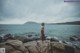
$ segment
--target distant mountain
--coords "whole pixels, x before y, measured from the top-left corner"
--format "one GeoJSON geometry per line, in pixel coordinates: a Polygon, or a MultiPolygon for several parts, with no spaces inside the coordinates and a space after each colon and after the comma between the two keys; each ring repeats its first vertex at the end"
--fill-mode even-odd
{"type": "MultiPolygon", "coordinates": [[[[47,25],[80,25],[80,21],[72,21],[74,22],[70,22],[58,23],[44,23],[47,25]]],[[[32,21],[30,22],[23,23],[26,24],[39,24],[41,23],[33,22],[32,21]]]]}
{"type": "Polygon", "coordinates": [[[60,23],[55,23],[58,24],[63,24],[74,25],[80,25],[80,21],[72,21],[74,22],[70,22],[60,23]]]}
{"type": "Polygon", "coordinates": [[[23,23],[26,24],[39,24],[36,22],[28,21],[30,22],[23,23]]]}

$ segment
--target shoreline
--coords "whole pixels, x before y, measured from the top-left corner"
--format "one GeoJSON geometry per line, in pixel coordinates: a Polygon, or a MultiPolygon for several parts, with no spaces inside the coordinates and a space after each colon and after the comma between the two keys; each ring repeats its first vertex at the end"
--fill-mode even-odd
{"type": "MultiPolygon", "coordinates": [[[[17,45],[21,44],[20,46],[24,47],[25,45],[30,45],[30,47],[35,47],[33,46],[34,45],[36,46],[36,44],[40,44],[41,40],[40,38],[37,38],[37,39],[35,38],[35,39],[33,38],[33,39],[25,39],[25,37],[22,37],[22,36],[20,37],[21,36],[13,37],[11,34],[8,34],[4,36],[4,38],[5,40],[4,41],[0,43],[0,47],[2,47],[2,44],[4,48],[7,47],[11,45],[12,48],[15,48],[16,47],[17,49],[20,49],[17,47],[17,45]],[[7,46],[6,43],[8,43],[7,46]],[[8,41],[10,41],[8,42],[8,41]],[[14,42],[12,43],[12,42],[14,42]]],[[[49,41],[53,42],[54,44],[51,45],[54,45],[55,44],[55,45],[59,46],[59,45],[66,45],[67,47],[73,48],[73,50],[75,50],[76,51],[76,53],[80,53],[80,51],[79,52],[80,48],[78,48],[78,46],[73,46],[71,42],[62,41],[57,39],[48,39],[46,40],[47,42],[46,44],[48,45],[47,43],[49,43],[49,41]],[[58,44],[58,45],[57,45],[58,44]]],[[[61,48],[57,48],[57,50],[61,48]]],[[[67,53],[68,51],[66,51],[67,53]]],[[[56,48],[53,48],[56,49],[56,48]]],[[[30,49],[31,52],[31,49],[30,49]]],[[[8,51],[8,52],[10,52],[8,51]]],[[[46,45],[45,45],[46,46],[46,45]]],[[[62,47],[63,47],[63,46],[62,47]]],[[[8,48],[7,48],[8,49],[8,48]]],[[[68,49],[67,49],[68,50],[68,49]]],[[[62,50],[61,50],[62,51],[62,50]]],[[[64,50],[65,51],[65,50],[64,50]]]]}
{"type": "MultiPolygon", "coordinates": [[[[40,51],[37,51],[37,49],[36,50],[34,48],[38,47],[39,48],[41,47],[41,40],[38,40],[38,41],[31,41],[31,42],[26,42],[26,43],[24,43],[22,41],[16,39],[16,40],[11,40],[9,39],[9,40],[7,40],[6,42],[2,42],[2,43],[0,43],[0,48],[6,48],[7,52],[10,52],[10,49],[8,47],[11,47],[14,51],[16,53],[15,51],[17,50],[20,50],[20,52],[25,50],[25,49],[23,50],[23,48],[25,48],[26,47],[27,48],[28,47],[29,51],[26,50],[28,52],[31,51],[31,53],[33,53],[32,51],[34,51],[36,53],[40,51]],[[15,50],[14,49],[15,49],[15,50]],[[32,49],[33,49],[33,50],[32,49]]],[[[59,43],[60,42],[52,41],[51,43],[50,40],[46,40],[43,45],[44,45],[44,47],[48,47],[48,46],[50,47],[53,48],[52,51],[55,53],[55,52],[58,52],[58,53],[61,52],[64,53],[66,51],[66,52],[72,52],[73,51],[73,53],[79,53],[80,52],[80,49],[76,49],[73,47],[67,44],[64,43],[59,43]],[[65,48],[68,48],[65,50],[65,48]],[[53,45],[52,47],[51,45],[53,45]],[[70,50],[67,49],[70,49],[70,50]],[[70,51],[70,50],[72,50],[70,51]],[[57,47],[57,48],[56,48],[57,47]],[[71,49],[70,48],[71,48],[71,49]],[[74,50],[74,51],[73,51],[74,50]]],[[[51,51],[51,50],[50,50],[51,51]]],[[[23,52],[22,53],[23,53],[23,52]]],[[[46,53],[47,53],[47,52],[46,53]]]]}

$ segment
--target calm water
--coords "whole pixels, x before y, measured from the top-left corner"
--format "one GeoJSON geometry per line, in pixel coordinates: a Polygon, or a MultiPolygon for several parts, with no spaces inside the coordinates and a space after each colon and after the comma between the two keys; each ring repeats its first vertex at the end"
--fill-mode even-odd
{"type": "MultiPolygon", "coordinates": [[[[52,36],[50,37],[56,36],[62,39],[63,37],[63,39],[67,39],[69,37],[73,35],[75,35],[79,36],[80,34],[80,25],[45,25],[45,34],[48,36],[52,36]]],[[[30,32],[32,32],[36,33],[40,35],[40,30],[41,26],[38,24],[28,24],[24,25],[0,25],[0,34],[9,34],[7,33],[15,34],[22,34],[30,32]]]]}

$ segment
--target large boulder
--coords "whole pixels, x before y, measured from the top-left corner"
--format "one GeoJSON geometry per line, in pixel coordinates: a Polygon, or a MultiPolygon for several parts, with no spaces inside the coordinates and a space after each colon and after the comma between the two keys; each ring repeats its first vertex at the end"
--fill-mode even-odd
{"type": "MultiPolygon", "coordinates": [[[[47,42],[49,43],[44,42],[43,44],[43,49],[45,52],[43,53],[75,53],[75,49],[71,46],[67,45],[63,43],[55,42],[47,42]]],[[[42,45],[40,40],[38,43],[35,41],[31,41],[33,42],[25,43],[24,46],[28,48],[31,53],[39,53],[39,50],[42,50],[40,49],[42,46],[40,45],[42,45]]]]}
{"type": "Polygon", "coordinates": [[[16,50],[12,47],[5,44],[7,43],[4,42],[2,43],[0,43],[0,48],[5,48],[6,52],[6,53],[10,53],[16,50]]]}
{"type": "Polygon", "coordinates": [[[6,49],[6,53],[26,53],[25,48],[22,41],[16,40],[7,40],[6,42],[2,43],[0,43],[1,46],[0,47],[5,48],[6,49]]]}
{"type": "Polygon", "coordinates": [[[14,39],[13,35],[11,34],[7,34],[3,37],[4,41],[5,41],[9,39],[14,39]]]}
{"type": "Polygon", "coordinates": [[[75,49],[73,47],[66,45],[65,46],[65,53],[75,53],[75,49]]]}
{"type": "Polygon", "coordinates": [[[28,50],[28,52],[33,53],[39,53],[36,48],[36,42],[35,41],[31,41],[33,42],[24,43],[24,45],[28,50]]]}
{"type": "Polygon", "coordinates": [[[14,36],[14,38],[23,42],[24,44],[24,42],[28,42],[29,40],[24,36],[14,36]]]}
{"type": "Polygon", "coordinates": [[[23,44],[23,42],[18,40],[7,40],[6,42],[2,43],[0,43],[0,47],[2,47],[6,49],[6,53],[41,53],[39,52],[44,51],[44,53],[75,53],[75,49],[73,47],[63,43],[56,42],[52,42],[46,41],[42,43],[42,41],[36,41],[28,42],[23,44]],[[42,44],[43,44],[43,45],[42,46],[42,44]]]}
{"type": "Polygon", "coordinates": [[[80,41],[80,37],[79,37],[75,35],[69,38],[71,39],[69,40],[74,41],[80,41]]]}
{"type": "Polygon", "coordinates": [[[52,53],[65,53],[65,46],[62,44],[58,42],[50,42],[49,48],[50,46],[49,51],[52,53]]]}
{"type": "Polygon", "coordinates": [[[52,42],[51,45],[50,45],[52,50],[50,50],[54,53],[75,53],[75,49],[71,46],[61,43],[57,42],[52,42]]]}
{"type": "Polygon", "coordinates": [[[17,50],[22,51],[26,50],[25,49],[25,47],[23,45],[22,41],[16,40],[8,40],[6,41],[6,45],[7,45],[11,46],[17,50]]]}

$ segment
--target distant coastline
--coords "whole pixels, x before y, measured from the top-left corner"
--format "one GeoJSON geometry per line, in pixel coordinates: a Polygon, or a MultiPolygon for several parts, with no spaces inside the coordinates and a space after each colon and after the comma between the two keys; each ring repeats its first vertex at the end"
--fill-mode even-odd
{"type": "Polygon", "coordinates": [[[39,23],[30,21],[25,23],[23,24],[41,24],[39,23]]]}
{"type": "Polygon", "coordinates": [[[56,24],[63,24],[74,25],[80,25],[80,21],[72,21],[74,22],[71,22],[59,23],[56,24]]]}
{"type": "MultiPolygon", "coordinates": [[[[72,21],[74,22],[69,22],[57,23],[46,23],[44,24],[51,25],[80,25],[80,21],[72,21]]],[[[41,23],[33,22],[27,22],[25,23],[23,24],[39,24],[41,23]]]]}
{"type": "MultiPolygon", "coordinates": [[[[47,25],[80,25],[80,21],[71,21],[73,22],[68,22],[56,23],[44,23],[47,25]]],[[[21,25],[32,24],[41,24],[41,23],[30,21],[28,22],[26,22],[22,24],[0,24],[1,25],[21,25]]]]}

